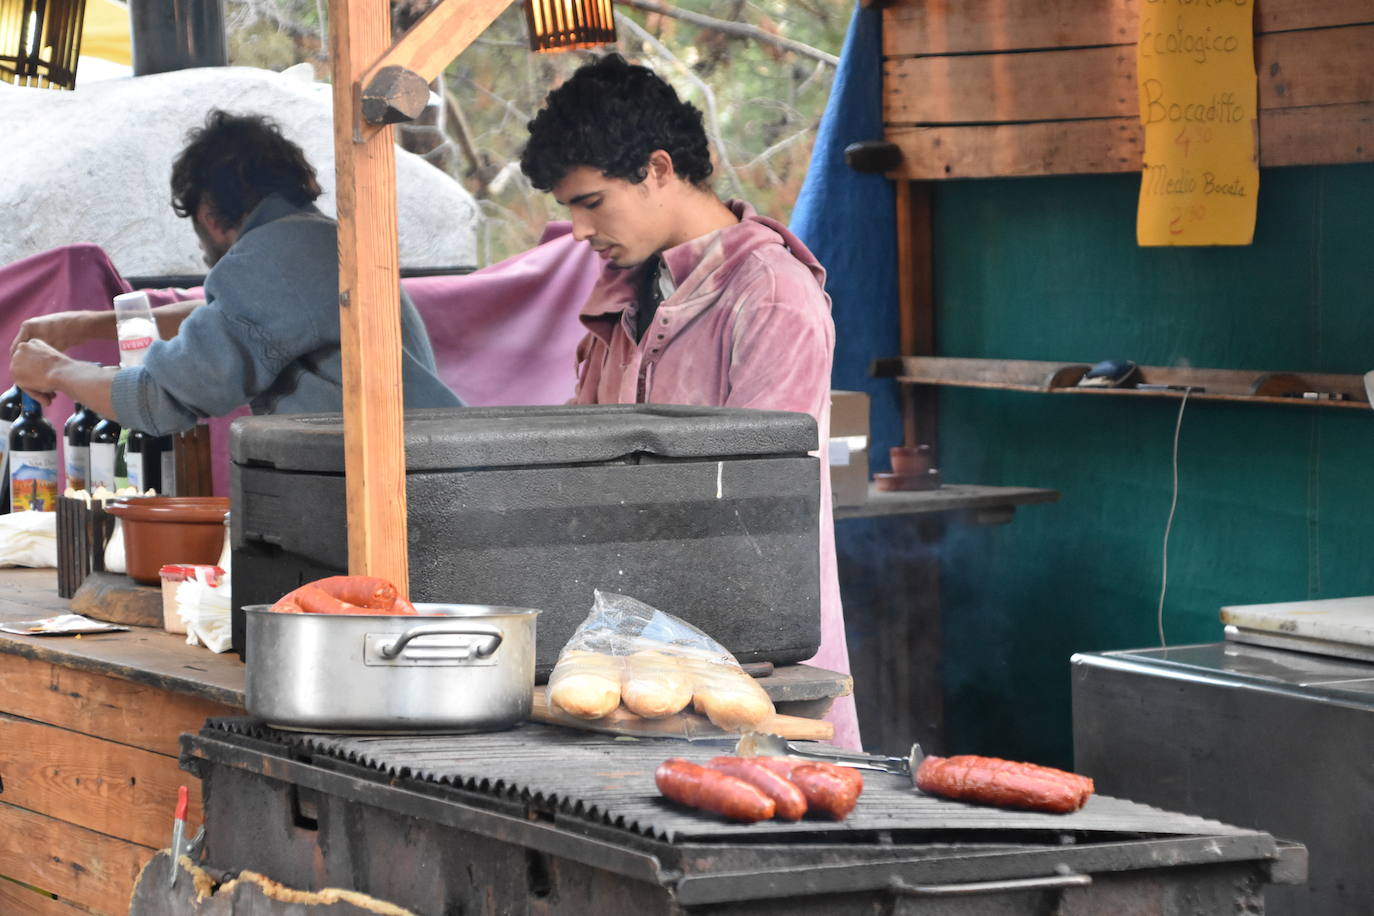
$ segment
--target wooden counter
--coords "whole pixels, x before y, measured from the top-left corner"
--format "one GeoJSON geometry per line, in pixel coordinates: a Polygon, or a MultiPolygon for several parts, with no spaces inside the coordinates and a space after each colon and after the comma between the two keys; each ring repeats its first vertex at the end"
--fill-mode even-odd
{"type": "MultiPolygon", "coordinates": [[[[200,823],[200,788],[197,779],[178,768],[179,734],[198,731],[206,717],[241,714],[243,667],[236,655],[217,655],[159,630],[139,628],[126,632],[59,637],[29,637],[0,633],[0,880],[0,908],[3,914],[126,914],[137,873],[158,848],[168,847],[178,785],[191,788],[191,823],[200,823]],[[21,886],[17,882],[55,894],[56,899],[21,886]]],[[[56,596],[56,570],[0,570],[0,619],[14,621],[69,612],[69,602],[56,596]]]]}

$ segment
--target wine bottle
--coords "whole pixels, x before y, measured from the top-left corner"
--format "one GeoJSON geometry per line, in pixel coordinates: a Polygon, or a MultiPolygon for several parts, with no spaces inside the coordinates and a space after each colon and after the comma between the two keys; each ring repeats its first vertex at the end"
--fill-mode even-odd
{"type": "Polygon", "coordinates": [[[113,419],[106,418],[100,420],[92,429],[90,441],[90,488],[92,492],[98,487],[103,487],[112,492],[116,490],[117,459],[118,445],[122,427],[113,419]]]}
{"type": "Polygon", "coordinates": [[[12,424],[22,413],[22,399],[20,389],[15,384],[0,397],[0,481],[0,513],[7,513],[10,505],[9,492],[8,453],[9,431],[12,424]]]}
{"type": "Polygon", "coordinates": [[[126,461],[128,484],[141,494],[151,490],[161,493],[161,451],[158,437],[136,430],[131,430],[127,438],[126,449],[126,461]]]}
{"type": "Polygon", "coordinates": [[[10,511],[55,511],[58,486],[57,436],[50,422],[43,416],[41,406],[25,392],[22,396],[21,416],[14,422],[9,431],[10,487],[10,511]]]}
{"type": "Polygon", "coordinates": [[[95,413],[78,402],[74,406],[73,412],[64,425],[64,443],[66,478],[66,487],[75,490],[86,489],[90,481],[90,449],[91,433],[99,418],[95,413]]]}

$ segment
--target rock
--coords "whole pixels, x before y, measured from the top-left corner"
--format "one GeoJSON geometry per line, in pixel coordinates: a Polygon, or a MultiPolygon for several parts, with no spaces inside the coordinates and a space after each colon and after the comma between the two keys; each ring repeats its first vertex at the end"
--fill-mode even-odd
{"type": "MultiPolygon", "coordinates": [[[[187,131],[202,124],[207,110],[217,107],[239,113],[264,113],[278,121],[287,137],[302,146],[317,171],[324,194],[316,205],[335,216],[331,87],[296,75],[242,67],[195,69],[91,83],[72,92],[21,88],[0,82],[0,121],[6,128],[0,160],[0,211],[7,214],[5,233],[0,233],[0,265],[72,242],[95,242],[106,250],[122,273],[129,276],[203,274],[206,267],[189,220],[177,217],[170,207],[170,162],[183,146],[187,131]]],[[[451,178],[413,154],[397,149],[397,171],[400,257],[403,268],[475,266],[478,207],[470,194],[451,178]]]]}

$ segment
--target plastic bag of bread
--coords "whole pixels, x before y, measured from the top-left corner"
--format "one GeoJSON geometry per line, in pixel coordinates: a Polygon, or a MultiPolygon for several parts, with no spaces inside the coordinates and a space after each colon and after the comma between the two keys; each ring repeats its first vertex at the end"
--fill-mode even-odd
{"type": "Polygon", "coordinates": [[[622,705],[627,711],[648,719],[664,718],[691,707],[721,728],[732,731],[748,731],[775,712],[765,690],[743,671],[731,653],[698,628],[633,598],[597,590],[593,610],[574,633],[563,650],[548,682],[549,701],[574,717],[589,719],[605,717],[622,705]]]}
{"type": "Polygon", "coordinates": [[[621,682],[624,659],[614,655],[583,650],[564,649],[548,681],[549,700],[571,715],[585,719],[599,719],[613,712],[621,703],[621,682]]]}

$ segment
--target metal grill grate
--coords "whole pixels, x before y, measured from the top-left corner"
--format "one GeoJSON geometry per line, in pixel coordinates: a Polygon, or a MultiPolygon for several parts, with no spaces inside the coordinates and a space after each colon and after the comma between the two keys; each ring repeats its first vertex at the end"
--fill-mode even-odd
{"type": "Polygon", "coordinates": [[[843,822],[811,821],[732,824],[699,812],[685,811],[659,797],[652,778],[655,767],[668,756],[700,760],[731,752],[729,743],[613,738],[542,725],[526,725],[509,732],[466,735],[347,736],[279,731],[249,719],[219,719],[208,722],[206,728],[238,734],[367,767],[390,778],[415,780],[485,793],[556,813],[561,818],[581,818],[668,842],[754,839],[846,841],[846,837],[869,839],[874,832],[900,834],[909,841],[935,835],[946,838],[976,831],[1010,833],[1032,841],[1033,835],[1194,836],[1244,836],[1254,832],[1198,817],[1168,812],[1124,800],[1095,795],[1079,813],[1058,815],[980,807],[921,795],[902,777],[866,772],[866,787],[854,812],[843,822]]]}

